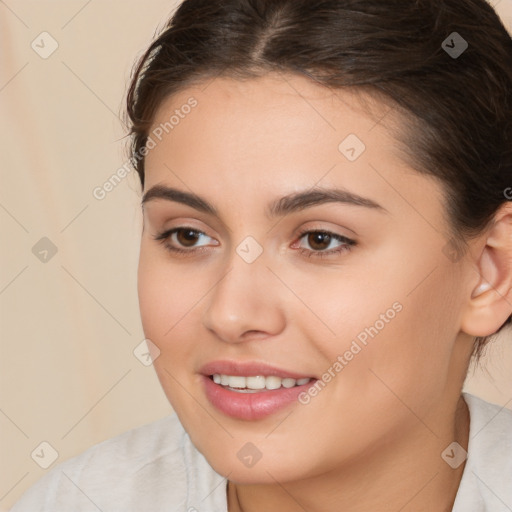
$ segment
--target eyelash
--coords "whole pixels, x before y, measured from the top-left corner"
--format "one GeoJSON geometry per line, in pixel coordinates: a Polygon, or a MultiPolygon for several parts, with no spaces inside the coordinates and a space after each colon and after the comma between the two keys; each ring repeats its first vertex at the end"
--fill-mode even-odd
{"type": "MultiPolygon", "coordinates": [[[[301,240],[305,235],[318,233],[328,235],[333,239],[344,244],[334,249],[320,251],[302,248],[297,249],[301,255],[309,258],[314,257],[322,258],[351,251],[353,246],[357,245],[357,242],[344,236],[325,230],[311,230],[304,230],[299,233],[298,240],[301,240]]],[[[205,246],[189,249],[184,249],[172,246],[168,242],[169,238],[175,233],[184,230],[193,231],[195,234],[208,236],[206,233],[188,226],[180,226],[163,232],[154,236],[154,239],[162,243],[167,250],[173,253],[183,255],[198,252],[203,252],[206,248],[205,246]]]]}

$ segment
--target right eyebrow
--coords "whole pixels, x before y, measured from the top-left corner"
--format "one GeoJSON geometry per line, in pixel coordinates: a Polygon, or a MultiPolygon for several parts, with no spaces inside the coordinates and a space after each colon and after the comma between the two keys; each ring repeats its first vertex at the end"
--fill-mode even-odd
{"type": "Polygon", "coordinates": [[[161,185],[155,185],[144,194],[140,205],[142,205],[156,199],[162,199],[177,202],[191,207],[201,212],[213,215],[218,216],[218,213],[214,206],[207,201],[196,194],[161,185]]]}

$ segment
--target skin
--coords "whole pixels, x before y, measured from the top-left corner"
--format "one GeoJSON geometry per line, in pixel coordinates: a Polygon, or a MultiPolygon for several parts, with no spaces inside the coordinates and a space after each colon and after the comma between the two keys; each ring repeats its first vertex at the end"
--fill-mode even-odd
{"type": "MultiPolygon", "coordinates": [[[[368,98],[363,109],[358,96],[346,90],[333,93],[298,76],[271,74],[242,82],[223,77],[183,91],[162,103],[153,122],[154,129],[193,95],[199,104],[147,154],[145,192],[159,184],[199,195],[218,209],[218,217],[174,201],[155,199],[145,203],[139,267],[139,299],[144,333],[161,351],[154,365],[167,397],[192,440],[217,472],[229,478],[228,495],[229,511],[426,511],[451,510],[465,464],[453,469],[439,456],[453,440],[468,450],[469,414],[460,393],[473,347],[473,336],[493,334],[511,313],[511,210],[502,209],[494,227],[472,241],[466,256],[454,262],[444,250],[451,234],[443,205],[443,188],[438,182],[413,170],[400,153],[392,134],[402,121],[393,113],[376,123],[390,108],[368,98]],[[365,328],[371,326],[397,301],[403,308],[307,405],[296,403],[257,422],[235,419],[220,413],[206,398],[198,371],[205,363],[219,359],[263,362],[319,379],[365,328]],[[264,211],[268,203],[285,195],[313,188],[342,188],[381,204],[383,210],[342,203],[318,204],[271,220],[264,211]],[[299,238],[301,229],[333,232],[356,241],[347,251],[324,256],[308,235],[299,238]],[[187,239],[171,237],[166,244],[194,252],[175,254],[154,237],[169,229],[182,226],[203,232],[192,247],[179,244],[187,239]],[[367,149],[352,163],[337,148],[348,134],[356,134],[367,149]],[[253,263],[246,263],[235,250],[248,235],[254,238],[264,251],[253,263]],[[236,455],[249,440],[263,454],[260,460],[248,469],[236,455]],[[489,281],[493,289],[472,298],[474,288],[489,281]]],[[[326,250],[344,245],[333,239],[326,250]]]]}

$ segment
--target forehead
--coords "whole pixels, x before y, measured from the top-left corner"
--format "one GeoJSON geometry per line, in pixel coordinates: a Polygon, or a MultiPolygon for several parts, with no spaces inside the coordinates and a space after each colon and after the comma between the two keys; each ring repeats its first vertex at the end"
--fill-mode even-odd
{"type": "Polygon", "coordinates": [[[401,156],[396,135],[401,126],[400,117],[386,103],[354,90],[330,90],[298,75],[269,74],[262,77],[243,81],[221,77],[188,88],[165,100],[158,109],[149,135],[159,129],[155,147],[146,156],[146,189],[158,183],[185,185],[204,195],[232,202],[243,192],[246,206],[251,197],[256,201],[316,185],[344,187],[358,194],[375,198],[389,210],[390,203],[397,214],[411,214],[411,200],[419,209],[432,207],[433,196],[440,198],[439,183],[413,170],[401,156]]]}
{"type": "MultiPolygon", "coordinates": [[[[205,131],[214,124],[217,128],[233,132],[233,138],[237,133],[241,136],[269,134],[269,139],[280,145],[292,138],[282,136],[289,134],[296,140],[298,136],[311,140],[314,136],[338,131],[341,123],[362,135],[373,128],[393,110],[387,103],[355,89],[334,90],[320,85],[300,75],[270,73],[263,76],[242,81],[227,77],[217,77],[181,91],[163,101],[157,110],[151,131],[168,124],[174,114],[174,121],[170,131],[179,133],[178,124],[189,124],[194,121],[181,122],[188,118],[199,118],[205,131]],[[198,104],[192,108],[188,106],[192,101],[198,104]]],[[[376,130],[375,138],[386,135],[386,131],[376,130]]],[[[396,116],[389,116],[388,121],[397,126],[396,116]]]]}
{"type": "Polygon", "coordinates": [[[368,150],[382,155],[384,147],[390,155],[397,146],[383,120],[389,125],[396,125],[389,107],[367,96],[362,106],[361,94],[347,90],[332,91],[301,76],[271,73],[262,77],[242,81],[224,77],[218,77],[181,91],[165,100],[157,110],[149,133],[157,145],[146,158],[147,167],[152,170],[154,161],[171,160],[176,166],[186,158],[190,164],[208,154],[210,166],[227,164],[236,166],[237,174],[258,166],[260,176],[266,168],[270,173],[286,167],[284,160],[296,167],[297,160],[316,162],[315,167],[322,168],[328,162],[332,165],[348,162],[354,163],[356,157],[368,150]]]}

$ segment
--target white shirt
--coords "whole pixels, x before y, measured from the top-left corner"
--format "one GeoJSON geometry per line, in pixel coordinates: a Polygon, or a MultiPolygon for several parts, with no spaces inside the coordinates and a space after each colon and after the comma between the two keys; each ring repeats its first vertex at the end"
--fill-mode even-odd
{"type": "MultiPolygon", "coordinates": [[[[174,414],[146,425],[131,430],[93,446],[81,454],[58,465],[26,491],[10,512],[130,512],[227,512],[226,479],[215,472],[195,447],[174,414]]],[[[470,437],[466,464],[452,512],[512,512],[512,411],[487,402],[464,392],[470,415],[470,437]]]]}

